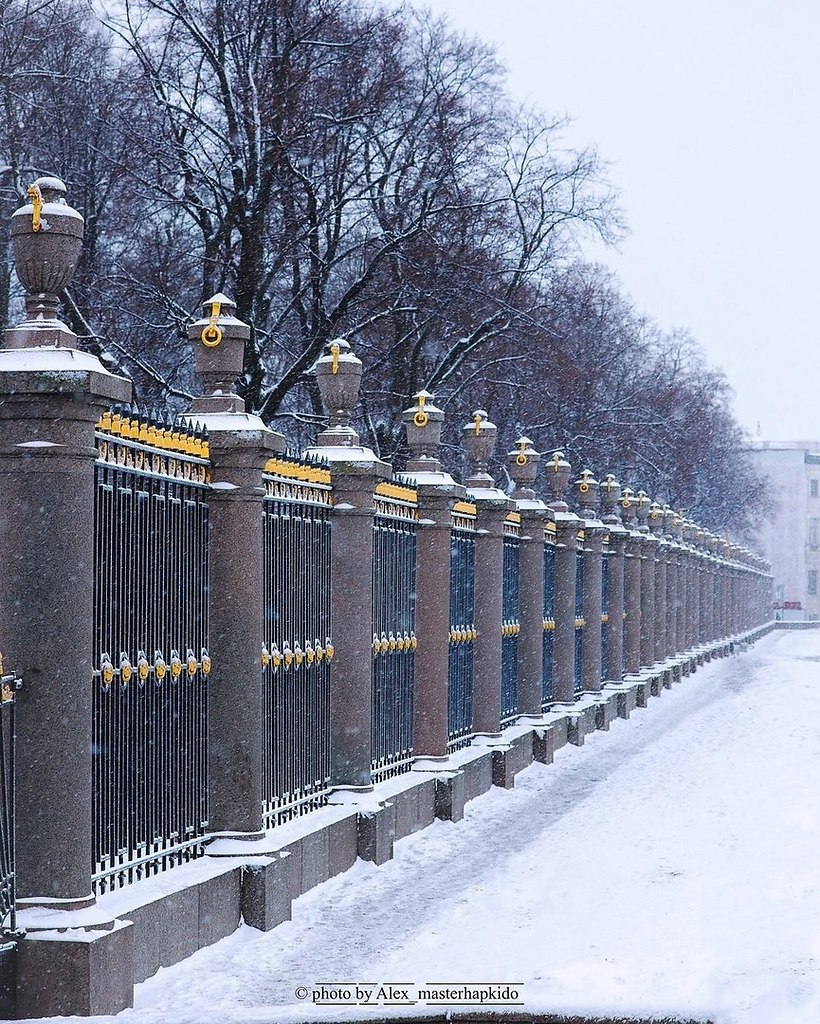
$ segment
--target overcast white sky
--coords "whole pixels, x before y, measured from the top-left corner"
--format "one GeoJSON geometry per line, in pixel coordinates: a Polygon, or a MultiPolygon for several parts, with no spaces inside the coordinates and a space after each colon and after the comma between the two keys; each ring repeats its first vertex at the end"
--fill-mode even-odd
{"type": "Polygon", "coordinates": [[[618,252],[590,250],[590,255],[611,265],[638,307],[666,327],[688,327],[704,347],[708,360],[724,369],[735,390],[735,414],[750,431],[771,439],[820,438],[820,330],[817,313],[820,221],[820,2],[813,0],[427,0],[435,12],[447,14],[456,26],[495,44],[509,70],[510,92],[553,113],[568,113],[575,119],[569,138],[574,145],[594,144],[611,164],[610,177],[620,195],[631,233],[618,252]]]}

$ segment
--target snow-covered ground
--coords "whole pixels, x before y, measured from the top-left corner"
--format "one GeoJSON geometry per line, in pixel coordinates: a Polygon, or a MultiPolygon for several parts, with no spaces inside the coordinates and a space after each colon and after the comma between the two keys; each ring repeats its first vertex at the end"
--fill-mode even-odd
{"type": "MultiPolygon", "coordinates": [[[[684,1016],[747,1024],[806,1024],[820,1020],[820,631],[773,633],[748,654],[710,664],[606,733],[594,733],[583,748],[565,747],[550,767],[534,765],[517,778],[514,792],[493,791],[470,804],[462,824],[441,823],[396,844],[395,860],[380,868],[362,863],[296,901],[293,921],[265,935],[244,926],[232,936],[138,986],[135,1008],[116,1017],[118,1024],[158,1024],[168,1022],[294,1022],[384,1016],[386,1009],[314,1008],[311,994],[323,983],[514,983],[526,1007],[544,1011],[684,1016]]],[[[422,1005],[401,1015],[431,1011],[422,1005]]]]}

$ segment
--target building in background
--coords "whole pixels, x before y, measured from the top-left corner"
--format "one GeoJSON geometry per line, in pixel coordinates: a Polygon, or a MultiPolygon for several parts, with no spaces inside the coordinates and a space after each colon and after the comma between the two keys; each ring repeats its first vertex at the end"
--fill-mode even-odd
{"type": "Polygon", "coordinates": [[[772,513],[762,518],[760,532],[761,550],[772,566],[775,613],[782,619],[820,619],[820,451],[820,441],[802,441],[784,442],[760,441],[750,453],[754,467],[771,482],[772,513]]]}

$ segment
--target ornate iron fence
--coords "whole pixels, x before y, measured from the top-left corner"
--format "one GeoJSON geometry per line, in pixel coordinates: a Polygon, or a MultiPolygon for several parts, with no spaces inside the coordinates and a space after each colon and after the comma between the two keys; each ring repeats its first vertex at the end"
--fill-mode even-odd
{"type": "Polygon", "coordinates": [[[575,642],[574,671],[574,690],[577,694],[582,688],[582,633],[585,623],[583,607],[584,603],[584,560],[585,556],[583,546],[585,540],[583,531],[578,532],[578,548],[576,554],[575,622],[574,638],[575,642]]]}
{"type": "Polygon", "coordinates": [[[199,855],[207,829],[208,621],[208,444],[198,431],[117,413],[104,415],[98,424],[95,516],[94,661],[96,665],[93,704],[93,885],[99,894],[199,855]]]}
{"type": "Polygon", "coordinates": [[[454,507],[452,515],[450,586],[450,624],[448,668],[448,748],[453,749],[468,745],[472,736],[473,704],[473,671],[475,630],[475,526],[476,510],[473,504],[459,501],[454,507]]]}
{"type": "Polygon", "coordinates": [[[414,653],[416,648],[415,619],[416,529],[418,516],[416,492],[412,488],[392,483],[382,483],[377,486],[375,496],[373,575],[372,743],[374,779],[382,779],[409,769],[413,750],[413,693],[414,653]]]}
{"type": "Polygon", "coordinates": [[[0,653],[0,940],[16,929],[15,906],[15,811],[14,788],[15,758],[15,696],[22,683],[13,673],[5,673],[2,658],[0,653]]]}
{"type": "Polygon", "coordinates": [[[266,825],[270,827],[325,803],[330,781],[330,666],[332,659],[330,578],[331,536],[330,515],[331,495],[330,474],[323,466],[280,456],[268,461],[264,477],[266,495],[263,504],[263,571],[265,583],[265,644],[262,654],[263,678],[263,795],[266,825]]]}
{"type": "Polygon", "coordinates": [[[546,528],[544,538],[544,575],[542,673],[542,708],[546,709],[553,699],[553,657],[555,622],[555,549],[556,539],[555,526],[551,523],[546,528]]]}
{"type": "Polygon", "coordinates": [[[609,608],[608,597],[609,569],[609,551],[608,538],[604,538],[602,553],[601,598],[601,682],[613,678],[620,679],[620,676],[613,676],[611,667],[609,663],[608,624],[609,619],[608,612],[609,608]]]}
{"type": "Polygon", "coordinates": [[[502,588],[502,644],[501,693],[501,725],[509,724],[517,718],[518,638],[520,632],[519,609],[520,515],[516,511],[508,514],[504,526],[502,588]]]}
{"type": "Polygon", "coordinates": [[[22,684],[15,674],[4,672],[2,653],[0,655],[0,1015],[10,1019],[15,1017],[16,1003],[17,943],[19,936],[16,929],[15,811],[14,779],[15,775],[15,696],[22,684]]]}

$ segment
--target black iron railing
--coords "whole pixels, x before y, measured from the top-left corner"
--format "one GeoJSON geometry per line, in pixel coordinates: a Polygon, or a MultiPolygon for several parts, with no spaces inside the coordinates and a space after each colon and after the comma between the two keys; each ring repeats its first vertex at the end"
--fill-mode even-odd
{"type": "Polygon", "coordinates": [[[602,552],[601,599],[601,682],[610,679],[620,679],[620,675],[614,676],[610,664],[608,638],[608,612],[609,608],[608,595],[609,569],[609,549],[605,540],[602,552]]]}
{"type": "Polygon", "coordinates": [[[22,682],[13,674],[4,672],[2,655],[0,655],[0,943],[16,930],[15,901],[15,809],[14,789],[15,757],[15,695],[22,682]]]}
{"type": "Polygon", "coordinates": [[[518,668],[518,637],[520,632],[519,609],[520,515],[515,512],[508,514],[504,527],[502,587],[502,618],[501,716],[502,726],[515,721],[518,711],[517,690],[518,668]]]}
{"type": "Polygon", "coordinates": [[[0,654],[0,1015],[5,1019],[16,1019],[18,941],[21,935],[17,932],[16,911],[15,822],[15,696],[22,683],[13,673],[6,673],[3,667],[3,658],[0,654]]]}
{"type": "Polygon", "coordinates": [[[375,780],[382,779],[409,769],[413,750],[413,693],[415,633],[416,526],[418,517],[416,493],[412,488],[392,483],[381,483],[375,493],[374,542],[372,588],[373,597],[372,692],[372,769],[375,780]]]}
{"type": "Polygon", "coordinates": [[[93,747],[93,885],[100,894],[199,855],[207,831],[208,623],[208,473],[207,442],[195,431],[126,415],[106,414],[97,426],[95,533],[93,747]]]}
{"type": "Polygon", "coordinates": [[[544,551],[543,633],[542,664],[542,708],[547,708],[553,699],[553,662],[555,619],[555,545],[556,537],[554,526],[550,525],[545,532],[544,551]]]}
{"type": "Polygon", "coordinates": [[[266,825],[270,827],[326,803],[330,779],[330,664],[332,660],[330,579],[331,539],[330,515],[331,491],[329,472],[320,465],[279,457],[268,461],[264,478],[266,496],[263,505],[263,576],[265,583],[265,644],[262,654],[263,678],[263,797],[266,825]]]}
{"type": "Polygon", "coordinates": [[[450,584],[450,636],[448,666],[448,748],[453,749],[468,745],[473,732],[473,671],[475,631],[475,506],[466,502],[458,502],[454,508],[452,518],[450,584]]]}
{"type": "Polygon", "coordinates": [[[584,612],[584,552],[583,548],[584,538],[581,530],[578,536],[578,549],[576,553],[575,623],[574,638],[575,642],[574,671],[574,690],[577,694],[582,688],[582,665],[583,629],[585,625],[584,612]]]}

